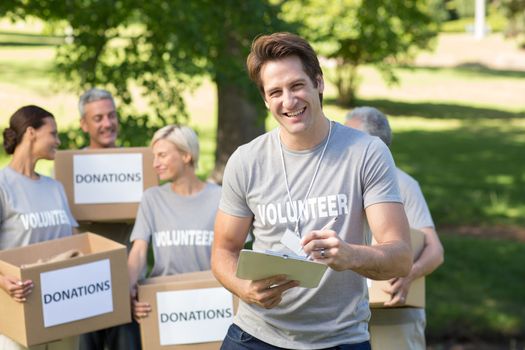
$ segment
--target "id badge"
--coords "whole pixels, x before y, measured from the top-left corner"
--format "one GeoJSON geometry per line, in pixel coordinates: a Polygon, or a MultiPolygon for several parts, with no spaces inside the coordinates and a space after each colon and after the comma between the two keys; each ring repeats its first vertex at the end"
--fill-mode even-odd
{"type": "Polygon", "coordinates": [[[303,257],[307,256],[306,255],[300,243],[300,239],[297,234],[296,234],[292,231],[289,229],[287,229],[281,239],[281,243],[297,255],[303,257]]]}

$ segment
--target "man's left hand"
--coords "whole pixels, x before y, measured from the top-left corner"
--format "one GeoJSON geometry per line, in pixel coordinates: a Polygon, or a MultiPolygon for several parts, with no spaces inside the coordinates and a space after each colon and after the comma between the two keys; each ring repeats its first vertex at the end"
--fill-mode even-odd
{"type": "Polygon", "coordinates": [[[382,290],[387,293],[391,295],[390,301],[384,303],[385,306],[402,306],[406,304],[406,300],[408,293],[412,280],[407,277],[402,278],[396,278],[389,280],[389,287],[382,290]]]}

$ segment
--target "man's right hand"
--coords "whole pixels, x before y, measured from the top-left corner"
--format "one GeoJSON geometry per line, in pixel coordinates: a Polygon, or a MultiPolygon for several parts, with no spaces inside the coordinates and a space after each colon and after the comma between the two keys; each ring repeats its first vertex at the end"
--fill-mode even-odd
{"type": "Polygon", "coordinates": [[[28,296],[32,291],[34,286],[32,280],[21,281],[14,277],[8,276],[4,276],[0,275],[0,287],[6,291],[14,300],[21,303],[26,301],[28,296]]]}
{"type": "Polygon", "coordinates": [[[242,287],[243,293],[240,297],[246,302],[250,304],[255,304],[267,309],[275,308],[282,300],[282,294],[287,290],[299,286],[299,281],[289,280],[286,275],[277,275],[265,279],[254,281],[245,281],[245,285],[242,287]]]}
{"type": "Polygon", "coordinates": [[[224,287],[248,304],[254,304],[264,308],[269,309],[276,307],[281,302],[283,293],[291,288],[299,286],[299,282],[291,280],[285,275],[278,275],[254,281],[240,279],[236,277],[236,270],[239,257],[239,253],[243,248],[253,220],[253,216],[245,217],[239,217],[224,213],[219,209],[216,216],[214,231],[214,239],[212,249],[211,264],[212,270],[216,278],[224,287]]]}

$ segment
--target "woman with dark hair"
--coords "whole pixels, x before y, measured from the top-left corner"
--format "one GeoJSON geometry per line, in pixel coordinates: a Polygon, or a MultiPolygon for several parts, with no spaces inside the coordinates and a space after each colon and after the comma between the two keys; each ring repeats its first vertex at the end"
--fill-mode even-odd
{"type": "MultiPolygon", "coordinates": [[[[8,127],[3,131],[4,149],[12,157],[7,167],[0,170],[0,250],[4,250],[71,235],[74,227],[78,226],[69,209],[63,187],[60,183],[46,176],[38,174],[35,170],[36,163],[41,159],[53,160],[60,142],[57,133],[57,128],[53,115],[40,107],[30,105],[22,107],[11,116],[8,127]]],[[[22,281],[17,278],[0,274],[0,287],[17,302],[23,303],[29,298],[33,288],[33,284],[31,280],[22,281]]],[[[63,349],[76,349],[77,337],[49,344],[40,345],[32,348],[40,350],[63,349]]],[[[17,350],[26,348],[0,334],[0,350],[17,350]]]]}

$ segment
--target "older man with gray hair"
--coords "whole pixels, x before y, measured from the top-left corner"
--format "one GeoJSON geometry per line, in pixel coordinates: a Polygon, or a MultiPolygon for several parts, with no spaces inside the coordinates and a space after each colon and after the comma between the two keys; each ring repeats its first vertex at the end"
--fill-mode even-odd
{"type": "Polygon", "coordinates": [[[110,92],[102,89],[92,88],[84,93],[80,98],[78,105],[81,118],[80,125],[83,131],[89,135],[89,149],[111,148],[116,147],[116,142],[119,128],[118,117],[113,97],[110,92]]]}
{"type": "MultiPolygon", "coordinates": [[[[106,90],[98,88],[92,88],[83,93],[79,99],[78,105],[80,116],[80,125],[83,132],[88,133],[89,143],[85,149],[100,149],[117,147],[116,143],[119,129],[118,115],[112,94],[106,90]]],[[[95,349],[106,350],[139,350],[141,347],[137,322],[133,322],[125,325],[116,326],[84,334],[80,338],[80,350],[91,350],[95,349]]],[[[78,232],[92,232],[113,240],[130,247],[129,237],[133,228],[133,222],[80,222],[78,232]]]]}
{"type": "MultiPolygon", "coordinates": [[[[443,262],[443,247],[437,235],[431,215],[421,190],[417,181],[400,169],[396,167],[401,196],[410,227],[422,231],[425,235],[425,244],[422,252],[417,260],[413,263],[412,268],[408,276],[390,280],[391,286],[391,300],[384,306],[403,306],[411,284],[417,278],[430,274],[443,262]]],[[[372,309],[372,314],[369,326],[372,349],[387,349],[386,344],[388,344],[388,349],[414,349],[422,350],[426,349],[425,330],[426,319],[424,309],[414,308],[387,308],[383,309],[372,309]],[[395,345],[391,342],[397,338],[395,345]]],[[[389,147],[392,141],[392,132],[386,116],[380,111],[372,107],[358,107],[346,115],[346,125],[378,137],[389,147]]]]}
{"type": "MultiPolygon", "coordinates": [[[[106,90],[98,88],[92,88],[83,93],[79,99],[78,105],[80,116],[80,127],[88,135],[89,141],[88,145],[83,149],[96,149],[115,148],[119,129],[119,121],[114,100],[112,94],[106,90]]],[[[80,222],[79,232],[92,232],[126,245],[130,247],[129,239],[133,226],[133,222],[112,223],[102,222],[80,222]]]]}

